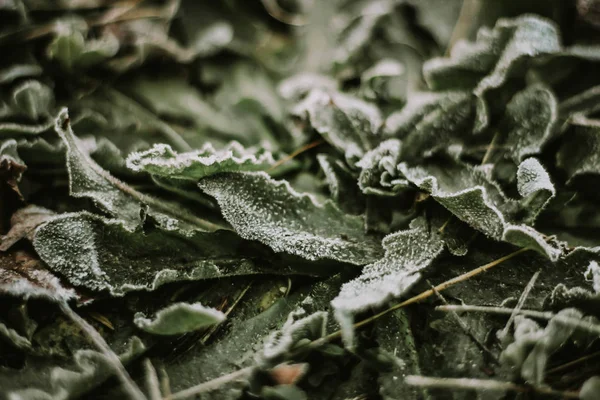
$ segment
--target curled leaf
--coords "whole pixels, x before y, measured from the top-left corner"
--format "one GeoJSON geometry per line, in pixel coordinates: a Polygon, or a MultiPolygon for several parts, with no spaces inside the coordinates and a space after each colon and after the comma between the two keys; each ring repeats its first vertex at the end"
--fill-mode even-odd
{"type": "Polygon", "coordinates": [[[155,318],[151,319],[147,318],[141,313],[137,313],[134,317],[134,322],[137,327],[149,333],[160,335],[176,335],[191,332],[206,327],[223,322],[226,317],[222,312],[212,308],[206,307],[199,303],[187,304],[189,303],[175,303],[157,312],[155,318]]]}

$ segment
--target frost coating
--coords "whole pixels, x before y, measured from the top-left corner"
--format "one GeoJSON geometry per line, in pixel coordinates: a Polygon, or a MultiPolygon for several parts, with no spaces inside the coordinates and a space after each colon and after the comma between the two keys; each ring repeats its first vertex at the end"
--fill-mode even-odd
{"type": "Polygon", "coordinates": [[[543,86],[537,85],[528,88],[516,94],[507,105],[505,122],[509,131],[506,138],[506,145],[511,147],[511,157],[517,164],[527,157],[541,152],[543,146],[551,137],[558,115],[558,106],[556,98],[550,90],[543,86]]]}
{"type": "Polygon", "coordinates": [[[55,123],[55,129],[67,147],[67,168],[69,175],[69,185],[71,197],[91,198],[97,206],[114,217],[121,219],[128,230],[133,231],[140,227],[144,220],[143,214],[150,214],[164,230],[188,232],[196,230],[213,230],[217,227],[190,214],[180,208],[171,207],[167,202],[157,200],[136,191],[104,170],[91,158],[79,139],[73,133],[66,108],[59,113],[55,123]]]}
{"type": "Polygon", "coordinates": [[[444,149],[453,144],[461,144],[471,135],[474,111],[474,99],[471,93],[464,91],[449,91],[438,93],[418,93],[410,97],[407,104],[400,110],[389,115],[383,129],[386,136],[392,136],[402,140],[402,158],[405,162],[410,159],[419,159],[429,156],[439,150],[444,149]]]}
{"type": "Polygon", "coordinates": [[[200,302],[191,304],[185,303],[175,303],[157,312],[154,319],[147,318],[141,313],[136,313],[134,317],[134,322],[137,327],[149,333],[160,335],[173,335],[187,333],[209,326],[223,322],[226,318],[225,314],[215,309],[203,306],[200,302]]]}
{"type": "Polygon", "coordinates": [[[480,167],[473,167],[452,162],[450,165],[430,165],[426,167],[409,167],[403,162],[397,167],[407,179],[421,189],[431,194],[434,199],[461,220],[488,236],[496,240],[503,240],[521,247],[529,247],[543,254],[554,261],[560,256],[561,250],[549,245],[542,234],[512,218],[512,209],[520,207],[527,209],[536,208],[529,219],[533,221],[555,191],[547,173],[536,159],[528,159],[520,165],[517,176],[519,190],[528,197],[518,202],[507,198],[496,184],[489,180],[485,171],[480,167]]]}
{"type": "Polygon", "coordinates": [[[216,199],[220,206],[224,217],[244,239],[257,240],[269,246],[277,252],[285,252],[303,257],[309,260],[330,259],[358,265],[364,265],[380,257],[382,250],[377,238],[365,235],[362,217],[345,215],[330,200],[320,205],[312,195],[298,193],[285,181],[272,180],[265,172],[242,172],[240,173],[225,173],[203,178],[198,185],[203,191],[216,199]]]}
{"type": "Polygon", "coordinates": [[[340,324],[344,341],[348,347],[353,347],[354,331],[352,325],[354,320],[353,315],[370,308],[380,306],[390,300],[402,296],[421,278],[420,272],[430,265],[433,260],[443,251],[444,243],[436,232],[431,232],[425,218],[419,218],[412,221],[410,230],[397,232],[386,236],[383,240],[383,246],[386,252],[384,258],[364,268],[361,276],[343,285],[339,294],[331,303],[335,311],[335,316],[340,324]]]}
{"type": "Polygon", "coordinates": [[[233,275],[260,273],[261,269],[255,267],[252,262],[239,256],[236,251],[240,241],[233,233],[224,231],[209,233],[198,232],[193,237],[185,237],[155,229],[147,233],[127,231],[122,221],[106,219],[86,212],[59,215],[35,230],[32,242],[41,259],[47,263],[50,269],[64,276],[71,284],[98,291],[105,290],[116,296],[121,296],[128,291],[137,290],[153,290],[167,282],[197,280],[233,275]]]}
{"type": "MultiPolygon", "coordinates": [[[[48,400],[65,400],[79,398],[111,377],[114,373],[114,368],[108,358],[104,354],[91,350],[77,350],[74,355],[74,362],[66,368],[62,367],[49,368],[39,371],[34,370],[28,371],[26,367],[21,373],[26,381],[30,380],[29,384],[24,385],[28,389],[10,390],[11,383],[0,380],[8,400],[27,400],[31,399],[48,400]],[[29,379],[28,376],[33,376],[35,380],[29,379]]],[[[139,338],[134,336],[130,341],[128,347],[125,352],[118,356],[122,364],[128,364],[145,351],[145,347],[139,338]]]]}
{"type": "Polygon", "coordinates": [[[435,58],[426,62],[423,69],[425,79],[430,87],[435,90],[445,89],[458,86],[462,88],[473,88],[473,93],[478,97],[476,132],[482,131],[489,123],[489,112],[485,96],[491,90],[501,87],[510,76],[524,73],[531,59],[543,55],[557,53],[561,48],[557,28],[552,22],[535,16],[522,16],[514,19],[500,19],[493,30],[483,28],[479,30],[476,42],[472,43],[462,41],[456,44],[452,49],[450,58],[435,58]]]}
{"type": "Polygon", "coordinates": [[[136,172],[147,172],[154,175],[173,178],[195,180],[220,172],[250,171],[264,170],[276,164],[272,153],[262,148],[257,150],[252,148],[246,149],[239,143],[234,141],[222,150],[216,150],[211,143],[207,143],[199,150],[179,154],[166,144],[157,144],[149,150],[130,154],[127,159],[127,167],[136,172]]]}
{"type": "Polygon", "coordinates": [[[372,149],[378,137],[377,133],[383,122],[381,114],[378,108],[372,104],[363,101],[357,98],[336,92],[327,92],[321,89],[313,89],[296,109],[297,114],[306,113],[312,127],[318,132],[333,146],[343,152],[347,160],[354,160],[361,157],[365,151],[372,149]]]}
{"type": "Polygon", "coordinates": [[[259,362],[265,364],[274,365],[282,359],[285,359],[287,353],[291,351],[295,345],[299,340],[304,339],[314,340],[325,336],[327,321],[327,312],[321,311],[308,315],[304,309],[300,308],[290,313],[285,323],[281,329],[272,333],[265,342],[262,354],[259,357],[259,362]]]}
{"type": "Polygon", "coordinates": [[[403,179],[397,179],[399,174],[396,168],[400,161],[401,143],[398,139],[390,139],[383,142],[376,148],[366,153],[362,159],[355,165],[361,169],[358,181],[358,186],[364,194],[371,195],[394,196],[398,186],[404,187],[408,186],[408,182],[403,179]]]}

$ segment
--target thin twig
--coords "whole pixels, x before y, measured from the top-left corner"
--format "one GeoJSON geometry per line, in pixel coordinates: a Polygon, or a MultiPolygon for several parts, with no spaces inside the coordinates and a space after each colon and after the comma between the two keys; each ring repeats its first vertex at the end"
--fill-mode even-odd
{"type": "Polygon", "coordinates": [[[518,313],[522,308],[530,292],[534,286],[541,271],[542,270],[538,270],[532,277],[527,285],[524,290],[518,301],[516,306],[510,316],[510,317],[502,331],[498,333],[498,337],[502,342],[507,336],[514,319],[518,313]]]}
{"type": "MultiPolygon", "coordinates": [[[[251,281],[242,291],[236,298],[234,301],[224,314],[228,316],[239,303],[251,287],[255,281],[251,281]]],[[[202,338],[200,342],[204,344],[208,341],[211,336],[216,332],[223,322],[213,325],[210,330],[206,332],[206,333],[202,338]]]]}
{"type": "Polygon", "coordinates": [[[446,55],[449,55],[452,48],[456,43],[459,40],[468,36],[473,21],[475,17],[479,12],[481,8],[481,0],[464,0],[456,23],[453,29],[446,51],[446,55]]]}
{"type": "MultiPolygon", "coordinates": [[[[434,290],[440,292],[458,283],[465,281],[490,269],[529,250],[528,248],[523,248],[470,271],[440,284],[434,288],[423,292],[413,297],[391,307],[373,316],[354,324],[352,328],[357,329],[370,323],[393,311],[421,301],[435,294],[434,290]]],[[[341,331],[339,330],[314,341],[306,346],[311,348],[318,347],[328,342],[341,337],[341,331]]]]}
{"type": "Polygon", "coordinates": [[[95,329],[95,328],[86,321],[70,308],[70,307],[65,301],[59,304],[62,312],[77,325],[81,328],[95,346],[108,360],[122,384],[124,389],[130,398],[138,400],[146,400],[143,393],[131,378],[118,357],[108,345],[104,339],[95,329]]]}
{"type": "MultiPolygon", "coordinates": [[[[517,314],[539,319],[549,320],[555,318],[564,324],[569,325],[577,329],[595,334],[600,335],[600,325],[594,324],[590,322],[586,322],[576,318],[568,317],[550,312],[545,312],[530,310],[519,310],[517,314]]],[[[439,306],[435,309],[439,311],[449,312],[453,311],[458,312],[479,312],[496,314],[511,315],[515,309],[503,307],[476,306],[468,305],[449,305],[447,306],[439,306]]]]}
{"type": "Polygon", "coordinates": [[[499,131],[496,131],[492,139],[492,140],[488,146],[483,158],[481,162],[482,165],[487,163],[492,154],[492,150],[498,146],[496,146],[496,142],[498,139],[499,135],[499,131]]]}
{"type": "MultiPolygon", "coordinates": [[[[451,312],[451,314],[464,332],[475,344],[478,348],[486,354],[496,365],[500,365],[500,363],[496,356],[482,343],[475,336],[471,331],[469,327],[463,320],[456,312],[451,312]]],[[[444,304],[449,305],[449,304],[443,295],[438,291],[437,291],[433,285],[430,285],[435,294],[444,304]]]]}
{"type": "Polygon", "coordinates": [[[147,357],[144,361],[144,366],[146,381],[146,386],[148,393],[148,400],[161,400],[162,398],[159,382],[156,370],[152,364],[151,360],[147,357]]]}
{"type": "Polygon", "coordinates": [[[560,396],[564,398],[570,398],[579,399],[579,393],[571,391],[559,391],[546,387],[518,385],[511,382],[507,382],[495,380],[474,379],[466,378],[441,378],[410,375],[405,378],[405,382],[409,385],[414,386],[430,388],[453,389],[506,392],[508,391],[522,393],[535,393],[547,395],[560,396]]]}
{"type": "Polygon", "coordinates": [[[240,370],[219,377],[173,394],[164,398],[167,400],[176,400],[185,399],[196,395],[213,391],[217,389],[223,385],[240,379],[245,378],[251,374],[253,367],[247,367],[240,370]]]}
{"type": "Polygon", "coordinates": [[[323,143],[323,140],[319,140],[312,142],[296,150],[289,155],[278,161],[270,167],[270,168],[266,171],[269,172],[273,170],[292,159],[296,157],[302,153],[307,151],[323,143]]]}

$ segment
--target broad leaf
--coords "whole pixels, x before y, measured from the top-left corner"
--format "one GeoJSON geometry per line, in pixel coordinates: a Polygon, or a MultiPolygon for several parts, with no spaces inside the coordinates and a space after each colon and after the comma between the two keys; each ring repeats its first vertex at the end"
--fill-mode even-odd
{"type": "Polygon", "coordinates": [[[162,202],[136,191],[104,170],[93,160],[82,146],[80,141],[73,133],[66,110],[62,110],[56,121],[55,129],[67,147],[67,164],[69,175],[70,194],[75,197],[91,198],[99,208],[113,216],[122,219],[126,228],[130,230],[136,230],[144,221],[144,217],[146,213],[156,219],[162,228],[166,230],[214,230],[216,226],[195,216],[184,210],[173,207],[166,202],[162,202]]]}
{"type": "Polygon", "coordinates": [[[284,252],[300,256],[309,260],[330,259],[357,265],[366,264],[380,257],[381,251],[378,239],[364,234],[362,217],[346,215],[329,201],[319,204],[311,195],[298,193],[285,181],[274,181],[264,173],[224,173],[202,179],[199,184],[202,190],[217,200],[226,219],[240,236],[246,239],[259,241],[269,246],[277,252],[284,252]]]}
{"type": "Polygon", "coordinates": [[[379,137],[378,132],[383,122],[379,109],[373,105],[356,98],[337,92],[329,92],[319,89],[314,89],[308,95],[294,110],[298,115],[307,114],[310,125],[326,140],[345,155],[346,159],[352,162],[361,157],[367,151],[373,148],[379,137]]]}
{"type": "Polygon", "coordinates": [[[384,304],[390,300],[398,298],[406,293],[420,278],[420,272],[429,266],[434,259],[441,253],[444,247],[443,243],[437,232],[433,231],[424,219],[420,218],[413,221],[409,230],[397,232],[386,236],[383,241],[383,245],[386,252],[384,257],[380,260],[363,268],[362,274],[358,278],[343,285],[339,295],[332,302],[336,318],[340,324],[344,340],[348,347],[354,347],[354,334],[352,326],[355,314],[384,304]]]}
{"type": "MultiPolygon", "coordinates": [[[[93,350],[79,350],[74,355],[73,361],[61,366],[52,366],[45,362],[34,363],[19,371],[5,369],[0,376],[0,384],[10,399],[21,400],[29,399],[50,400],[66,400],[80,398],[110,378],[114,374],[114,369],[108,357],[103,354],[93,350]]],[[[146,350],[145,346],[137,337],[133,337],[127,349],[118,356],[122,364],[127,364],[131,362],[146,350]]]]}
{"type": "Polygon", "coordinates": [[[555,261],[561,253],[561,250],[547,243],[543,235],[527,225],[522,224],[518,217],[518,209],[524,209],[533,214],[529,221],[539,213],[554,194],[554,189],[545,170],[537,160],[532,158],[521,163],[517,176],[519,190],[525,198],[519,202],[507,198],[498,186],[490,180],[484,168],[473,167],[451,161],[437,164],[431,163],[425,167],[410,167],[402,162],[398,167],[405,177],[420,189],[430,193],[435,200],[464,222],[495,240],[504,240],[519,246],[532,248],[555,261]],[[538,208],[527,209],[533,205],[538,208]]]}
{"type": "Polygon", "coordinates": [[[167,307],[158,311],[153,319],[146,318],[142,313],[137,313],[134,317],[134,322],[137,327],[149,333],[157,335],[176,335],[191,332],[206,327],[223,322],[226,318],[224,314],[218,310],[206,307],[199,303],[187,304],[189,303],[175,303],[167,307]]]}
{"type": "Polygon", "coordinates": [[[557,154],[557,165],[562,168],[567,172],[570,182],[573,182],[576,178],[588,175],[596,175],[600,174],[600,121],[584,118],[577,118],[574,122],[569,135],[569,140],[565,140],[562,145],[557,154]]]}
{"type": "Polygon", "coordinates": [[[546,143],[552,136],[558,116],[558,107],[556,98],[550,90],[542,86],[531,86],[516,94],[506,106],[505,127],[507,131],[504,143],[510,150],[510,156],[517,164],[530,156],[539,154],[546,143]]]}
{"type": "Polygon", "coordinates": [[[260,271],[253,262],[238,255],[236,250],[240,243],[232,233],[225,231],[214,233],[197,233],[191,237],[182,237],[172,233],[154,229],[147,232],[130,232],[121,220],[109,220],[84,212],[59,215],[36,229],[33,238],[33,244],[36,251],[52,270],[59,273],[75,286],[85,287],[96,291],[105,290],[116,296],[120,296],[129,291],[140,290],[153,290],[169,282],[198,280],[233,275],[253,274],[260,271]]]}
{"type": "Polygon", "coordinates": [[[456,92],[452,91],[437,93],[417,93],[413,95],[402,109],[391,114],[387,118],[384,125],[384,131],[386,135],[396,137],[402,140],[402,156],[403,160],[419,159],[429,156],[437,151],[448,148],[451,144],[461,144],[468,140],[472,129],[474,110],[474,101],[472,95],[467,92],[456,92]]]}
{"type": "Polygon", "coordinates": [[[481,28],[474,43],[463,41],[458,43],[453,47],[450,58],[435,58],[425,63],[423,72],[428,85],[435,90],[446,90],[452,88],[472,88],[474,94],[478,97],[476,127],[476,132],[481,131],[489,125],[489,112],[486,99],[487,93],[504,85],[507,80],[516,76],[523,76],[532,59],[542,55],[551,54],[560,50],[559,35],[555,25],[549,21],[535,16],[522,16],[514,19],[502,19],[497,22],[493,30],[481,28]]]}

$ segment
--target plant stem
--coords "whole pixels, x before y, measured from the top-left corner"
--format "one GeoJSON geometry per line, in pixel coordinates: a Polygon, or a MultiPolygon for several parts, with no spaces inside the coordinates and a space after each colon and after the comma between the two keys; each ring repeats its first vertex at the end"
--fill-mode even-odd
{"type": "MultiPolygon", "coordinates": [[[[423,292],[364,320],[358,322],[353,325],[355,330],[370,323],[393,311],[421,301],[433,295],[437,292],[442,291],[458,283],[462,282],[471,278],[529,250],[528,248],[523,248],[498,259],[442,283],[429,290],[423,292]]],[[[307,345],[312,348],[320,346],[330,341],[341,337],[341,331],[339,330],[314,341],[307,345]]]]}
{"type": "MultiPolygon", "coordinates": [[[[529,310],[519,310],[517,314],[534,318],[548,320],[555,318],[559,321],[580,330],[595,334],[600,335],[600,325],[594,324],[590,322],[585,322],[575,318],[567,317],[550,312],[545,312],[529,310]]],[[[500,307],[476,306],[469,305],[450,305],[446,306],[437,306],[435,310],[447,312],[478,312],[511,315],[515,309],[500,307]]]]}
{"type": "Polygon", "coordinates": [[[464,378],[441,378],[410,375],[405,378],[405,382],[409,385],[414,386],[430,388],[453,389],[506,392],[509,391],[521,393],[534,393],[557,396],[564,398],[569,398],[578,399],[580,395],[576,392],[568,391],[563,392],[545,387],[517,385],[511,382],[506,382],[502,381],[464,378]]]}
{"type": "Polygon", "coordinates": [[[70,307],[65,301],[59,304],[62,312],[77,325],[81,328],[95,346],[108,360],[122,384],[124,389],[131,399],[140,400],[146,400],[145,396],[137,386],[128,373],[118,357],[108,345],[104,339],[95,329],[95,328],[86,321],[70,308],[70,307]]]}
{"type": "Polygon", "coordinates": [[[242,369],[200,384],[181,391],[164,398],[167,400],[176,400],[185,399],[199,394],[213,391],[217,389],[222,385],[248,376],[252,371],[254,367],[247,367],[242,369]]]}

